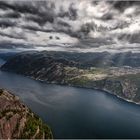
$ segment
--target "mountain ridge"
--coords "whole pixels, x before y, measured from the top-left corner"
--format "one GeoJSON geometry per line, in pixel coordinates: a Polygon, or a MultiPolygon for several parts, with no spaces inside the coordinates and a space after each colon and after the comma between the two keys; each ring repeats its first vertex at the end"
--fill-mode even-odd
{"type": "MultiPolygon", "coordinates": [[[[124,99],[132,101],[138,103],[140,102],[140,97],[139,93],[140,89],[139,85],[140,81],[140,66],[137,62],[139,59],[139,55],[133,54],[129,52],[126,56],[126,60],[123,59],[125,62],[118,60],[119,64],[111,65],[108,63],[104,63],[106,59],[100,64],[104,64],[103,66],[97,65],[102,61],[96,61],[96,57],[102,56],[102,54],[96,56],[95,53],[78,53],[50,52],[45,51],[41,52],[26,52],[18,54],[7,61],[1,68],[3,70],[13,72],[27,76],[37,80],[43,81],[49,83],[53,83],[73,86],[89,88],[97,89],[106,91],[124,99]],[[131,65],[125,65],[125,63],[131,64],[131,63],[134,58],[136,63],[132,62],[137,67],[131,67],[131,65]]],[[[119,54],[115,54],[118,56],[119,54]]],[[[103,60],[104,56],[103,58],[100,60],[103,60]]]]}

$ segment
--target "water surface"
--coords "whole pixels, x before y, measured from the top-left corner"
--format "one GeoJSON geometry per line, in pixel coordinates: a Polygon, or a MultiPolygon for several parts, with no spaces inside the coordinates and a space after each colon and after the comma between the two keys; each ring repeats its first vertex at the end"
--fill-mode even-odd
{"type": "MultiPolygon", "coordinates": [[[[133,103],[128,103],[111,95],[110,94],[95,90],[62,86],[56,85],[46,84],[33,80],[32,79],[15,74],[0,71],[0,87],[5,88],[11,91],[17,95],[21,97],[22,101],[24,102],[36,113],[46,122],[50,125],[53,131],[54,138],[140,138],[140,106],[132,104],[133,103]]],[[[4,62],[1,60],[0,62],[4,62]]]]}

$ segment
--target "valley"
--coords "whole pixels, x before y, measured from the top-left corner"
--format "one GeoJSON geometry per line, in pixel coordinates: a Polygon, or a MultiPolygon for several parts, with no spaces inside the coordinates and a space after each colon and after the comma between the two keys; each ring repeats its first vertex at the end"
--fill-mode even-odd
{"type": "Polygon", "coordinates": [[[140,139],[140,47],[140,2],[135,0],[120,1],[120,0],[47,0],[26,0],[22,1],[14,0],[0,0],[0,139],[92,139],[140,139]]]}
{"type": "MultiPolygon", "coordinates": [[[[93,55],[95,59],[96,55],[81,53],[55,52],[49,52],[45,51],[41,52],[32,51],[28,52],[23,52],[10,55],[2,53],[0,77],[0,87],[12,91],[14,94],[19,96],[24,103],[30,107],[35,114],[38,114],[52,129],[53,137],[56,138],[139,138],[139,131],[131,131],[135,128],[139,129],[139,120],[136,115],[139,114],[139,106],[129,103],[130,101],[139,104],[140,99],[139,94],[139,74],[140,70],[138,65],[135,67],[125,65],[117,66],[116,65],[112,66],[108,65],[104,66],[99,66],[97,62],[91,60],[89,66],[88,62],[92,55],[93,55]],[[121,130],[118,124],[123,123],[125,123],[121,130]],[[89,56],[88,59],[84,59],[85,55],[89,56]],[[113,131],[112,128],[117,129],[118,131],[113,131]],[[112,121],[110,124],[110,116],[111,115],[112,121]],[[103,121],[107,122],[102,125],[103,121]],[[71,58],[75,57],[75,61],[71,58]],[[123,97],[123,100],[119,99],[123,97]],[[128,120],[131,119],[131,122],[128,120]]],[[[130,58],[134,58],[133,53],[130,58]]]]}
{"type": "Polygon", "coordinates": [[[106,57],[106,53],[102,54],[92,53],[79,53],[57,52],[49,52],[45,51],[41,52],[32,51],[30,52],[26,52],[20,53],[16,55],[7,61],[1,68],[2,70],[24,75],[32,78],[38,80],[48,83],[54,83],[58,84],[65,85],[80,87],[97,89],[105,91],[127,100],[137,103],[140,103],[140,95],[139,93],[140,89],[139,85],[140,81],[140,67],[139,60],[140,58],[138,54],[129,53],[125,54],[115,54],[110,57],[107,53],[108,59],[106,57]],[[118,58],[124,55],[123,60],[118,58]],[[104,58],[99,59],[100,55],[104,58]]]}

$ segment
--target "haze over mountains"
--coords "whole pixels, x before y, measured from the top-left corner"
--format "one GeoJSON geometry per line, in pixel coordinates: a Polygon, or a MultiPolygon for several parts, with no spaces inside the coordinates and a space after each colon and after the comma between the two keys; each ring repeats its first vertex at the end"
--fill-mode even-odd
{"type": "Polygon", "coordinates": [[[110,52],[127,52],[125,51],[139,52],[140,32],[140,1],[107,1],[77,0],[56,0],[48,0],[46,1],[0,1],[0,48],[6,48],[7,44],[11,47],[8,48],[31,48],[41,50],[49,50],[68,51],[97,52],[109,51],[110,52]]]}

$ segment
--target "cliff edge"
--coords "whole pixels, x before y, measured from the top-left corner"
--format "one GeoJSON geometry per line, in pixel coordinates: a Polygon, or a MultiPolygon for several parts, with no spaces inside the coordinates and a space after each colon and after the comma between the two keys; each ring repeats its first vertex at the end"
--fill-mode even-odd
{"type": "Polygon", "coordinates": [[[36,115],[25,105],[18,99],[20,98],[3,89],[0,89],[0,139],[52,139],[52,133],[49,127],[44,123],[43,123],[41,119],[36,115]]]}

